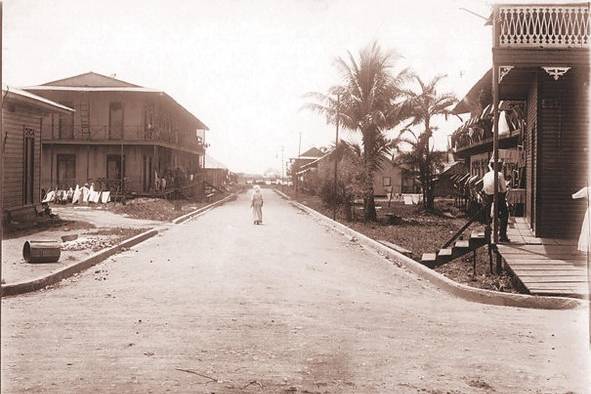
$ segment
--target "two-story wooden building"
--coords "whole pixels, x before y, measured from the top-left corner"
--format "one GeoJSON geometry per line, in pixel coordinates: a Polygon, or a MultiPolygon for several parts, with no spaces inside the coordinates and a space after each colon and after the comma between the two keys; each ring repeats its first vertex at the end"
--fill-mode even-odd
{"type": "Polygon", "coordinates": [[[44,120],[41,135],[43,168],[42,166],[41,183],[46,188],[62,188],[94,182],[104,189],[120,190],[122,186],[125,192],[149,193],[155,190],[156,180],[181,169],[186,175],[199,173],[205,150],[201,133],[208,129],[201,121],[163,91],[143,87],[92,72],[23,89],[75,109],[73,114],[50,114],[44,120]]]}
{"type": "Polygon", "coordinates": [[[0,140],[0,147],[3,152],[3,171],[1,183],[4,215],[19,221],[22,216],[27,217],[35,213],[34,205],[39,204],[41,197],[41,183],[40,179],[42,170],[41,153],[41,131],[43,127],[44,118],[51,115],[60,116],[71,116],[74,110],[34,94],[10,87],[2,90],[3,99],[2,112],[2,126],[3,134],[0,140]]]}
{"type": "Polygon", "coordinates": [[[571,194],[587,185],[589,162],[589,91],[591,27],[590,18],[590,3],[549,4],[496,4],[490,19],[493,37],[492,59],[493,67],[470,91],[455,109],[456,113],[471,113],[471,118],[451,137],[456,156],[464,159],[473,175],[482,176],[492,155],[494,130],[493,111],[498,106],[498,138],[499,156],[509,164],[515,188],[523,190],[518,200],[524,204],[524,217],[537,237],[571,238],[578,234],[585,209],[584,202],[572,199],[571,194]]]}

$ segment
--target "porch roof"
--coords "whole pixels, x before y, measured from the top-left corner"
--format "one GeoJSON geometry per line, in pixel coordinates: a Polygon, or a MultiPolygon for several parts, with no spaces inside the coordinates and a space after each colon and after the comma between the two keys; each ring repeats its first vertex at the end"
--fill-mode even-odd
{"type": "Polygon", "coordinates": [[[9,100],[13,100],[22,102],[28,104],[34,105],[42,108],[46,110],[65,113],[71,113],[76,111],[73,109],[32,93],[13,87],[3,86],[2,91],[4,97],[9,100]]]}

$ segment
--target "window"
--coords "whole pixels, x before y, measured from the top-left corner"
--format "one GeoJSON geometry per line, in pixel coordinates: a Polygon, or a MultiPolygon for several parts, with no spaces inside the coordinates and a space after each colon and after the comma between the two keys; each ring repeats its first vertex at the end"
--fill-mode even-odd
{"type": "Polygon", "coordinates": [[[416,193],[419,189],[417,183],[416,185],[415,177],[410,174],[407,174],[403,173],[402,176],[402,193],[416,193]]]}
{"type": "Polygon", "coordinates": [[[109,139],[123,139],[123,124],[124,119],[123,112],[123,107],[121,102],[111,102],[109,106],[109,139]]]}
{"type": "Polygon", "coordinates": [[[391,177],[383,177],[383,185],[384,187],[388,187],[391,186],[391,177]]]}
{"type": "MultiPolygon", "coordinates": [[[[65,114],[60,114],[58,119],[59,139],[73,139],[73,135],[74,121],[72,112],[65,114]]],[[[72,102],[65,102],[62,104],[70,108],[74,107],[72,102]]]]}
{"type": "Polygon", "coordinates": [[[61,188],[73,187],[76,183],[76,156],[73,154],[57,154],[57,179],[58,187],[61,188]]]}

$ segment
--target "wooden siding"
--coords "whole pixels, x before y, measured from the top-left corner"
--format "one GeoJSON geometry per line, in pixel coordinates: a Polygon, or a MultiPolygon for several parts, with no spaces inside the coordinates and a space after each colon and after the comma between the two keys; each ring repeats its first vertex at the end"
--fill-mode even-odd
{"type": "Polygon", "coordinates": [[[526,198],[525,213],[526,219],[532,228],[535,224],[535,204],[531,203],[535,201],[534,197],[536,192],[536,172],[534,167],[536,151],[535,138],[537,131],[538,102],[537,97],[538,93],[537,76],[531,85],[528,93],[527,104],[526,134],[524,143],[526,151],[526,198]]]}
{"type": "Polygon", "coordinates": [[[493,60],[495,64],[500,65],[529,66],[544,66],[548,65],[557,66],[588,65],[590,53],[589,49],[577,49],[573,48],[567,49],[550,49],[546,48],[542,49],[530,48],[525,49],[493,48],[493,60]]]}
{"type": "Polygon", "coordinates": [[[41,116],[40,112],[30,107],[23,106],[7,102],[4,106],[2,115],[3,131],[2,142],[6,137],[6,142],[4,154],[4,177],[2,186],[3,190],[3,207],[7,210],[18,208],[24,205],[24,130],[25,127],[34,130],[34,166],[33,203],[39,203],[40,199],[40,187],[39,176],[41,168],[40,151],[41,144],[40,142],[41,116]]]}
{"type": "Polygon", "coordinates": [[[589,68],[573,68],[557,81],[553,79],[543,72],[539,72],[538,135],[537,200],[537,215],[538,221],[535,227],[537,237],[558,237],[563,238],[574,237],[578,234],[585,211],[584,201],[571,199],[571,194],[585,186],[588,164],[589,115],[588,82],[589,68]]]}

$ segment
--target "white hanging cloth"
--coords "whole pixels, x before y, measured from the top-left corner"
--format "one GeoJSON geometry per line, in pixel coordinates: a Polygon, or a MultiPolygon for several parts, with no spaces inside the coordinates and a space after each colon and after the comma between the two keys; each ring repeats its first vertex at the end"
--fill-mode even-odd
{"type": "MultiPolygon", "coordinates": [[[[591,230],[589,220],[589,208],[587,208],[583,221],[579,238],[578,243],[578,251],[589,252],[591,251],[589,242],[591,230]]],[[[572,199],[586,198],[588,202],[590,193],[589,192],[590,187],[584,187],[577,192],[572,195],[572,199]]],[[[589,203],[587,203],[587,207],[589,207],[589,203]]]]}
{"type": "Polygon", "coordinates": [[[76,187],[73,193],[72,202],[72,204],[75,204],[80,202],[82,193],[80,188],[77,184],[76,187]]]}

